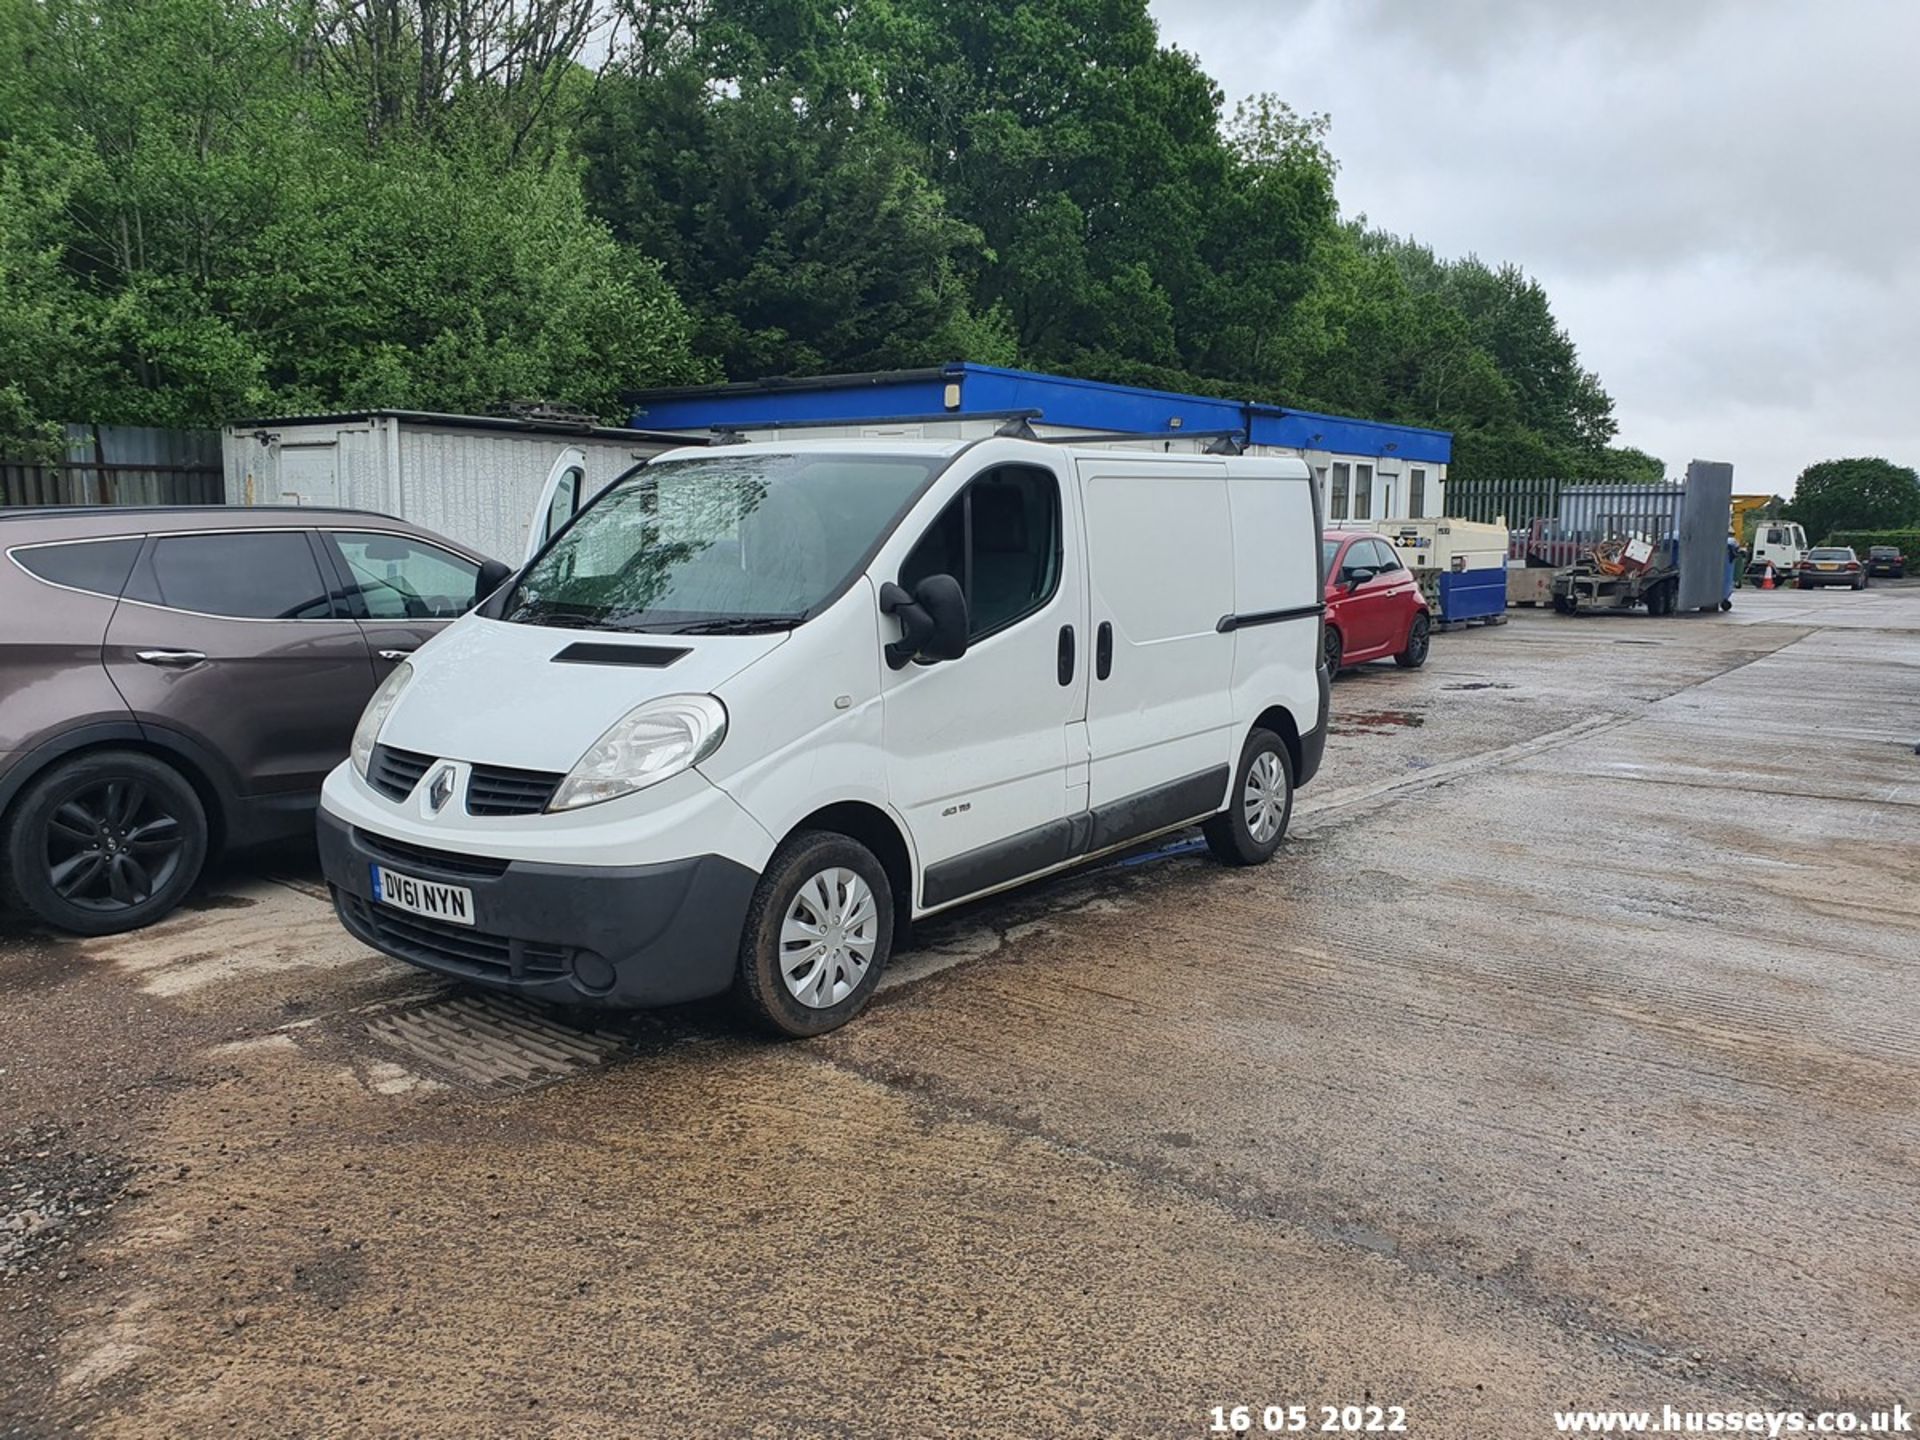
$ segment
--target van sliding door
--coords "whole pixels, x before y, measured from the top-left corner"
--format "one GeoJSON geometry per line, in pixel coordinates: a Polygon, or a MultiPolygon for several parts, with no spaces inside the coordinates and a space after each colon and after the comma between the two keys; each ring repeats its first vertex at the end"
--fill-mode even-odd
{"type": "Polygon", "coordinates": [[[1218,627],[1234,610],[1234,550],[1225,465],[1098,457],[1078,462],[1088,539],[1094,664],[1088,699],[1090,850],[1099,850],[1209,812],[1218,806],[1226,793],[1233,750],[1231,696],[1233,637],[1218,627]]]}

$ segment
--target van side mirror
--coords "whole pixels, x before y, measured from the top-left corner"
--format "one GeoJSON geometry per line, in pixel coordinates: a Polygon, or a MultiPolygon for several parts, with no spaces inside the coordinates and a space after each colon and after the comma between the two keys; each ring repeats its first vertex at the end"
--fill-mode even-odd
{"type": "Polygon", "coordinates": [[[911,594],[899,585],[888,581],[880,587],[880,605],[882,612],[901,620],[903,638],[886,646],[885,652],[890,669],[901,669],[918,657],[936,661],[960,659],[967,650],[970,624],[966,599],[959,582],[947,574],[926,577],[911,594]]]}
{"type": "Polygon", "coordinates": [[[497,560],[489,559],[482,562],[476,575],[472,605],[477,606],[483,602],[511,578],[515,572],[512,568],[497,560]]]}

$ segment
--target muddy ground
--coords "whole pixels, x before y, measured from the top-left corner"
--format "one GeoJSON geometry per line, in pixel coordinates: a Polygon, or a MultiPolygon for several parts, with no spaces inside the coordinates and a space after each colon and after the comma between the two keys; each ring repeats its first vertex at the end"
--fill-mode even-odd
{"type": "Polygon", "coordinates": [[[1440,636],[1424,672],[1374,668],[1338,684],[1330,755],[1276,864],[1230,874],[1187,847],[995,901],[927,926],[863,1021],[821,1042],[768,1045],[706,1006],[578,1033],[449,988],[355,946],[332,921],[308,853],[254,857],[217,875],[192,909],[140,936],[62,943],[0,919],[0,1436],[1202,1436],[1215,1405],[1401,1405],[1413,1436],[1541,1437],[1563,1407],[1819,1408],[1920,1402],[1920,588],[1742,595],[1729,617],[1554,617],[1440,636]]]}

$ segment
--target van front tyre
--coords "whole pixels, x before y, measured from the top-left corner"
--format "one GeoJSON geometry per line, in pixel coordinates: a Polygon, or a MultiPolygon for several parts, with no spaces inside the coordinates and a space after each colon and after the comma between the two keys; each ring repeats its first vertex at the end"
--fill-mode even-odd
{"type": "Polygon", "coordinates": [[[805,1039],[837,1029],[859,1014],[870,1000],[890,955],[894,925],[893,891],[884,868],[868,848],[839,833],[805,830],[789,839],[775,854],[755,889],[744,923],[733,997],[752,1022],[776,1036],[805,1039]]]}
{"type": "Polygon", "coordinates": [[[1293,770],[1288,750],[1279,736],[1263,728],[1250,733],[1234,775],[1227,808],[1203,823],[1203,835],[1212,854],[1223,863],[1237,867],[1263,863],[1271,857],[1285,836],[1293,802],[1293,770]]]}
{"type": "Polygon", "coordinates": [[[200,874],[208,851],[208,825],[204,807],[191,785],[172,766],[144,753],[110,750],[83,754],[56,764],[34,779],[15,803],[0,834],[0,899],[53,927],[82,936],[104,936],[133,930],[160,920],[179,904],[200,874]]]}

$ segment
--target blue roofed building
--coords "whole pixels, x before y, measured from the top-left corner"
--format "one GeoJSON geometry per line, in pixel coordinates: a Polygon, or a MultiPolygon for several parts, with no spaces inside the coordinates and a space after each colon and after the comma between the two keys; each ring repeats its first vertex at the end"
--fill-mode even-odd
{"type": "Polygon", "coordinates": [[[1025,420],[1037,435],[1132,448],[1288,455],[1304,459],[1319,479],[1329,521],[1442,517],[1452,437],[1449,432],[1280,407],[967,363],[918,369],[642,391],[633,396],[635,428],[700,436],[731,432],[751,439],[812,438],[978,438],[1011,421],[1025,420]]]}

